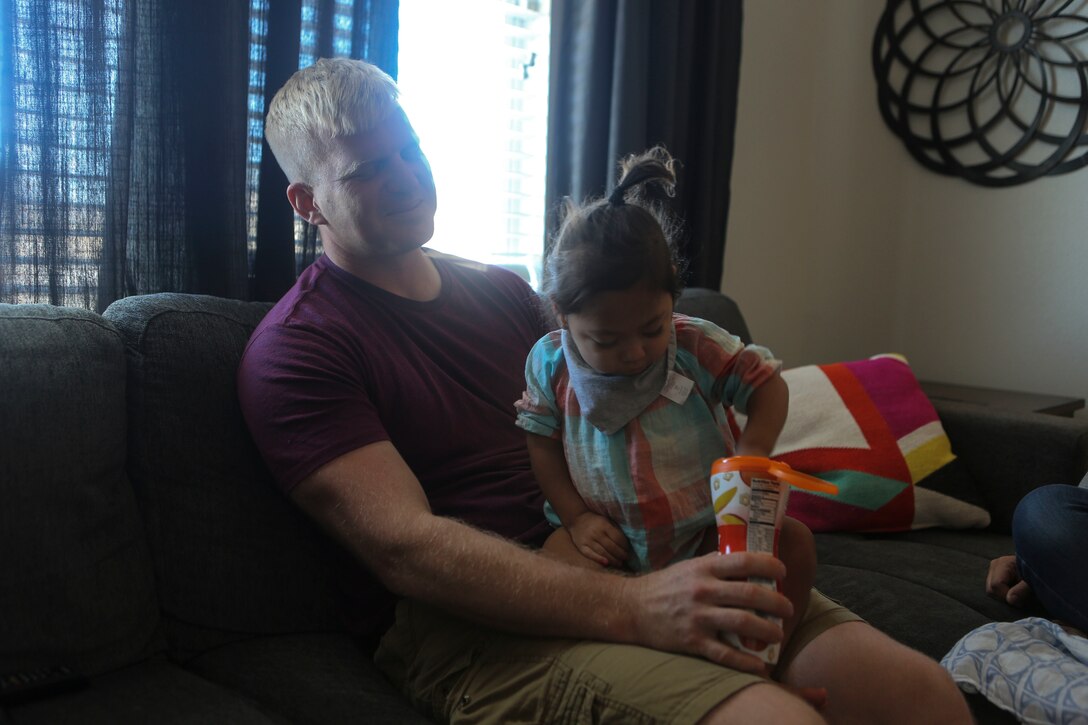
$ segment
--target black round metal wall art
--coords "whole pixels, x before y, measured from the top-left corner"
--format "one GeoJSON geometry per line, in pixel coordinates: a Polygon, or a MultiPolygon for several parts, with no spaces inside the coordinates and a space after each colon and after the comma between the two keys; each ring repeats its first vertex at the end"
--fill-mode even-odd
{"type": "Polygon", "coordinates": [[[884,121],[919,162],[935,171],[992,187],[1017,185],[1045,175],[1065,173],[1088,165],[1088,0],[888,0],[873,41],[872,60],[877,81],[879,106],[884,121]]]}

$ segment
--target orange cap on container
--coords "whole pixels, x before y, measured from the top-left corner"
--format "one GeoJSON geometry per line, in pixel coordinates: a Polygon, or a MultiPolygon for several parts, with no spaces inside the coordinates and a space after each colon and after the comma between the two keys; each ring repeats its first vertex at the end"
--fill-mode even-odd
{"type": "Polygon", "coordinates": [[[831,483],[807,474],[794,470],[786,463],[768,458],[753,456],[734,456],[719,459],[714,463],[713,472],[737,471],[746,473],[767,474],[798,488],[810,491],[834,495],[838,494],[838,487],[831,483]]]}

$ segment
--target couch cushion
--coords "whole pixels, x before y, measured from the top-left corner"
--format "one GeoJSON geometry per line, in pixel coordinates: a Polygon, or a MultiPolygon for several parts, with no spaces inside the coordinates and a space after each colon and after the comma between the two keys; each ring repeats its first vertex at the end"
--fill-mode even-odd
{"type": "MultiPolygon", "coordinates": [[[[819,565],[816,578],[817,588],[893,638],[939,661],[963,634],[994,619],[1017,619],[1025,613],[984,596],[984,583],[989,559],[1012,550],[1010,537],[980,532],[958,532],[928,530],[889,535],[830,533],[816,535],[819,565]]],[[[976,693],[966,697],[977,725],[1015,725],[1017,720],[976,693]]]]}
{"type": "Polygon", "coordinates": [[[124,347],[114,326],[93,312],[45,305],[1,305],[0,313],[0,519],[0,673],[23,671],[49,665],[67,665],[88,675],[114,668],[144,655],[152,645],[158,614],[153,577],[143,532],[125,470],[126,431],[124,347]]]}
{"type": "Polygon", "coordinates": [[[788,512],[815,531],[898,531],[939,526],[950,528],[982,528],[991,522],[981,494],[964,466],[956,459],[936,411],[923,393],[908,364],[900,356],[886,355],[845,363],[803,366],[782,372],[790,391],[789,415],[772,455],[796,469],[837,484],[839,493],[833,496],[800,490],[792,491],[788,512]]]}
{"type": "Polygon", "coordinates": [[[817,587],[892,637],[939,660],[965,632],[992,620],[1013,620],[1025,616],[1025,610],[1017,609],[985,595],[985,580],[990,560],[1013,551],[1011,537],[987,532],[934,529],[887,535],[845,533],[816,535],[818,559],[817,587]]]}
{"type": "Polygon", "coordinates": [[[129,359],[130,475],[146,522],[164,614],[172,621],[240,633],[262,633],[325,630],[340,626],[337,589],[330,562],[346,559],[277,489],[249,436],[236,396],[235,376],[238,362],[251,331],[272,305],[173,293],[129,297],[115,302],[103,313],[124,335],[129,359]]]}
{"type": "Polygon", "coordinates": [[[1038,486],[1056,483],[1075,484],[1088,469],[1088,420],[1083,417],[1067,418],[1053,415],[1007,411],[991,407],[956,401],[935,400],[934,404],[956,452],[980,486],[992,519],[991,530],[1010,533],[1013,511],[1022,497],[1038,486]]]}
{"type": "Polygon", "coordinates": [[[736,302],[723,293],[705,288],[692,287],[684,289],[675,306],[676,311],[683,314],[708,320],[738,337],[746,344],[752,343],[752,339],[746,322],[736,302]]]}
{"type": "Polygon", "coordinates": [[[0,721],[17,725],[124,725],[189,725],[229,723],[233,725],[289,725],[291,719],[263,710],[252,701],[161,659],[153,659],[137,665],[91,678],[85,687],[6,708],[0,716],[0,721]]]}
{"type": "Polygon", "coordinates": [[[190,661],[187,666],[208,679],[222,683],[298,723],[329,725],[337,723],[427,723],[431,721],[412,709],[407,700],[381,674],[373,663],[371,653],[362,649],[345,634],[304,634],[257,638],[220,647],[190,661]]]}

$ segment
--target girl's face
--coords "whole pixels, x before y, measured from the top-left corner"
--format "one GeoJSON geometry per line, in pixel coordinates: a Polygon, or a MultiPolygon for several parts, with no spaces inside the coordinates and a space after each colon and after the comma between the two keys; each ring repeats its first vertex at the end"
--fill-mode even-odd
{"type": "Polygon", "coordinates": [[[626,290],[603,292],[596,295],[577,313],[559,316],[559,320],[568,330],[574,343],[585,362],[600,373],[615,375],[635,376],[666,355],[671,335],[671,318],[673,311],[673,298],[669,292],[650,288],[642,282],[626,290]]]}

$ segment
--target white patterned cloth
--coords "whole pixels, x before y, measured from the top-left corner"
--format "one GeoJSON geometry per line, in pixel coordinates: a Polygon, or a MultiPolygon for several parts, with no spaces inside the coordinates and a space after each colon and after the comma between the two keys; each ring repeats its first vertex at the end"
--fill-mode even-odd
{"type": "Polygon", "coordinates": [[[941,660],[941,665],[948,670],[961,689],[971,693],[980,692],[992,703],[1016,716],[1025,724],[1088,724],[1088,639],[1068,633],[1055,623],[1045,619],[1032,617],[1013,622],[996,622],[981,626],[964,636],[941,660]]]}

